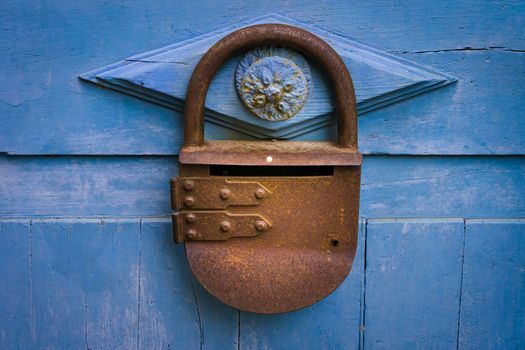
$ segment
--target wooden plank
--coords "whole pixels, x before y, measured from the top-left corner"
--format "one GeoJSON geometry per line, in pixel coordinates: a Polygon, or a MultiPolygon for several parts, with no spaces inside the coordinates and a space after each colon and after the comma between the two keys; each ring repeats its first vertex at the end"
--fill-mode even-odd
{"type": "MultiPolygon", "coordinates": [[[[2,266],[9,267],[2,274],[7,282],[3,289],[2,316],[0,320],[0,339],[3,347],[73,347],[112,348],[125,344],[127,348],[136,348],[138,338],[143,349],[163,345],[220,347],[237,348],[301,346],[308,348],[338,348],[342,346],[355,348],[360,315],[362,282],[355,275],[363,276],[363,234],[361,237],[356,264],[347,280],[332,296],[310,308],[293,313],[268,317],[242,313],[240,343],[237,343],[237,312],[223,305],[205,292],[190,276],[183,252],[171,245],[170,222],[165,219],[144,219],[139,255],[139,219],[111,220],[35,220],[30,231],[28,220],[3,219],[0,225],[2,266]],[[139,279],[141,283],[141,327],[137,318],[139,279]],[[161,334],[174,336],[167,343],[161,334]],[[136,337],[139,326],[144,337],[136,337]],[[178,327],[171,334],[170,327],[178,327]]],[[[370,220],[367,232],[365,346],[376,348],[405,348],[417,344],[426,348],[447,348],[456,346],[450,329],[457,326],[458,298],[462,295],[459,341],[460,348],[520,348],[523,330],[523,259],[523,220],[467,220],[462,294],[458,290],[463,224],[462,220],[406,220],[370,220]]]]}
{"type": "MultiPolygon", "coordinates": [[[[207,12],[192,2],[178,2],[166,5],[160,2],[140,2],[121,8],[98,0],[87,5],[77,0],[63,4],[55,0],[36,8],[21,2],[11,2],[0,11],[1,34],[1,49],[8,53],[0,58],[6,89],[0,90],[0,152],[15,154],[176,154],[181,142],[181,114],[159,106],[81,83],[75,78],[78,74],[146,50],[153,49],[237,22],[259,14],[276,11],[284,15],[343,34],[460,77],[459,83],[366,115],[360,122],[361,148],[364,153],[417,154],[524,154],[520,135],[525,132],[525,121],[518,116],[523,112],[524,81],[520,78],[524,68],[524,37],[516,29],[523,21],[524,5],[498,1],[480,4],[476,0],[460,1],[447,5],[399,1],[390,7],[374,1],[359,4],[337,1],[327,5],[310,0],[300,6],[289,3],[245,4],[231,8],[223,2],[206,3],[207,12]]],[[[217,126],[209,125],[207,131],[210,138],[244,137],[217,126]]],[[[318,139],[325,136],[330,130],[324,129],[306,137],[318,139]]]]}
{"type": "Polygon", "coordinates": [[[457,329],[459,308],[464,229],[464,220],[370,220],[367,224],[365,286],[364,349],[405,349],[414,348],[437,349],[449,349],[456,348],[457,329]]]}
{"type": "Polygon", "coordinates": [[[406,54],[402,57],[445,71],[460,78],[457,83],[364,115],[359,122],[360,146],[366,154],[446,154],[450,155],[467,154],[524,154],[523,136],[525,132],[525,119],[517,116],[525,113],[525,82],[519,77],[525,75],[525,55],[519,53],[494,50],[465,51],[412,54],[406,54]]]}
{"type": "Polygon", "coordinates": [[[349,275],[339,288],[332,294],[318,303],[304,309],[289,313],[273,315],[264,315],[240,312],[240,349],[358,349],[360,340],[360,334],[364,261],[364,222],[362,222],[359,235],[358,248],[352,269],[349,275]]]}
{"type": "Polygon", "coordinates": [[[28,219],[0,221],[0,273],[2,284],[0,291],[0,349],[31,349],[31,298],[32,288],[30,279],[31,271],[30,228],[30,223],[28,219]]]}
{"type": "MultiPolygon", "coordinates": [[[[169,179],[177,174],[177,161],[175,157],[36,157],[0,156],[0,216],[150,216],[167,215],[171,212],[169,196],[169,179]]],[[[373,157],[365,157],[363,167],[360,216],[367,217],[467,217],[473,218],[523,217],[525,210],[525,159],[518,157],[373,157]]]]}
{"type": "Polygon", "coordinates": [[[139,246],[140,222],[136,219],[124,219],[114,220],[103,220],[99,225],[98,234],[92,232],[93,227],[82,222],[73,222],[71,228],[74,248],[84,260],[84,279],[86,314],[86,325],[87,343],[91,349],[113,349],[118,348],[137,349],[138,331],[138,312],[139,246]]]}
{"type": "Polygon", "coordinates": [[[183,247],[172,244],[171,221],[162,218],[141,220],[137,218],[119,219],[48,219],[34,220],[31,229],[31,243],[29,220],[2,219],[0,223],[2,242],[0,246],[0,266],[5,267],[1,274],[8,284],[1,290],[0,343],[3,348],[80,348],[94,349],[213,348],[218,345],[223,348],[237,348],[238,312],[224,305],[205,292],[193,278],[188,268],[183,247]]]}
{"type": "MultiPolygon", "coordinates": [[[[523,154],[524,150],[519,136],[525,132],[525,122],[515,113],[523,110],[523,82],[515,72],[523,72],[523,58],[514,52],[454,51],[429,54],[415,54],[408,57],[419,63],[431,62],[430,65],[461,77],[460,81],[448,87],[368,113],[359,118],[360,141],[359,146],[363,154],[523,154]],[[479,106],[475,111],[471,109],[472,104],[479,106]],[[487,70],[495,73],[486,74],[487,70]],[[496,95],[493,91],[501,91],[496,95]]],[[[79,111],[83,120],[57,115],[45,125],[30,121],[21,127],[18,123],[34,113],[29,111],[6,120],[3,124],[7,131],[0,137],[0,151],[12,154],[137,154],[170,155],[177,154],[182,142],[182,128],[181,113],[113,92],[90,86],[81,86],[82,95],[93,96],[98,105],[85,112],[79,111]],[[67,129],[68,134],[56,139],[53,134],[40,132],[52,127],[67,129]],[[26,134],[35,135],[31,143],[23,142],[26,134]],[[86,119],[91,120],[91,125],[78,128],[77,123],[84,123],[86,119]],[[91,116],[92,110],[97,110],[97,116],[91,116]],[[101,92],[112,97],[100,96],[101,92]]],[[[211,139],[250,139],[249,136],[215,125],[206,123],[206,136],[211,139]]],[[[299,140],[333,139],[334,127],[316,129],[310,133],[294,139],[299,140]]],[[[8,110],[5,115],[10,116],[19,110],[8,110]]],[[[49,115],[55,115],[54,109],[49,115]]]]}
{"type": "Polygon", "coordinates": [[[40,158],[28,157],[0,157],[2,180],[0,184],[0,215],[27,216],[91,216],[118,215],[131,216],[139,212],[146,215],[169,214],[169,179],[177,174],[177,161],[175,157],[151,158],[109,157],[95,157],[40,158]]]}
{"type": "Polygon", "coordinates": [[[473,218],[506,217],[522,217],[525,212],[525,159],[518,157],[430,157],[371,157],[365,159],[363,167],[361,202],[361,215],[365,217],[469,217],[473,218]]]}
{"type": "Polygon", "coordinates": [[[120,221],[82,220],[45,220],[33,223],[32,247],[33,255],[32,264],[34,321],[33,319],[34,348],[113,348],[123,346],[129,349],[137,349],[138,249],[139,221],[120,221]]]}
{"type": "Polygon", "coordinates": [[[172,234],[171,220],[144,219],[141,226],[140,247],[140,260],[139,345],[139,349],[153,349],[180,348],[184,349],[227,348],[236,349],[237,333],[237,311],[224,305],[205,292],[201,288],[191,275],[184,250],[182,245],[174,246],[172,234]]]}
{"type": "Polygon", "coordinates": [[[521,349],[525,347],[525,220],[467,220],[462,296],[461,307],[459,337],[459,349],[521,349]]]}
{"type": "MultiPolygon", "coordinates": [[[[73,252],[70,246],[73,242],[71,234],[71,222],[56,220],[47,222],[33,221],[31,246],[32,256],[32,282],[33,290],[31,302],[33,313],[32,327],[34,348],[87,348],[86,335],[86,307],[85,294],[81,285],[83,274],[83,268],[79,259],[78,252],[73,252]]],[[[96,225],[91,226],[96,229],[96,225]]]]}

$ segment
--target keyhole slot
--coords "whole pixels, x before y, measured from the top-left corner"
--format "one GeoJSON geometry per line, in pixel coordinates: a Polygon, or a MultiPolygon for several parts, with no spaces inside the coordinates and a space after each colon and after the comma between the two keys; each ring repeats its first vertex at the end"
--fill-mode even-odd
{"type": "Polygon", "coordinates": [[[210,176],[217,176],[248,177],[292,177],[333,176],[334,172],[334,166],[248,166],[226,165],[210,165],[210,176]]]}

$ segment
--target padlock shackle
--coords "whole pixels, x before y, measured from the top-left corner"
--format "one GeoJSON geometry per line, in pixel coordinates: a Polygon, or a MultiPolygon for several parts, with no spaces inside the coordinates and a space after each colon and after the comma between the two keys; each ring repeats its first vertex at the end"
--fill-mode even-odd
{"type": "Polygon", "coordinates": [[[351,148],[357,150],[357,119],[355,93],[351,77],[343,61],[333,48],[320,38],[312,33],[296,27],[280,24],[261,24],[240,29],[224,37],[211,47],[202,57],[193,72],[188,85],[184,114],[184,147],[199,146],[204,146],[204,123],[205,101],[208,89],[213,77],[229,57],[254,47],[270,44],[277,44],[295,49],[316,61],[325,71],[333,87],[336,102],[335,109],[338,119],[338,146],[342,148],[351,148]]]}

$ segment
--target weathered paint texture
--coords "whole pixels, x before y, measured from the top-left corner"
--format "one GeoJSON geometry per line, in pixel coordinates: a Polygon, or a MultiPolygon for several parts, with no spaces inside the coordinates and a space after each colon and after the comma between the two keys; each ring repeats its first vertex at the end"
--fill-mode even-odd
{"type": "MultiPolygon", "coordinates": [[[[131,157],[73,157],[69,156],[51,157],[40,157],[0,156],[0,170],[2,177],[0,184],[0,215],[5,217],[78,216],[80,212],[84,216],[150,216],[167,215],[171,214],[169,184],[170,178],[178,174],[177,157],[151,157],[147,156],[131,157]]],[[[525,157],[434,157],[409,156],[405,157],[365,156],[363,161],[360,215],[367,218],[401,217],[435,217],[499,218],[504,217],[519,218],[525,216],[525,157]]]]}
{"type": "Polygon", "coordinates": [[[458,341],[460,348],[519,348],[523,347],[523,287],[523,240],[525,225],[523,220],[400,219],[375,219],[362,221],[358,249],[353,270],[340,288],[326,299],[310,307],[296,312],[270,316],[239,312],[221,303],[206,292],[192,277],[182,248],[171,245],[171,221],[167,218],[141,218],[105,219],[6,219],[1,221],[0,241],[1,263],[5,286],[0,291],[3,301],[0,322],[0,345],[4,348],[117,348],[136,349],[167,348],[312,348],[455,348],[458,341]]]}
{"type": "MultiPolygon", "coordinates": [[[[186,95],[187,82],[199,59],[214,43],[229,33],[242,27],[266,23],[276,23],[290,25],[301,28],[313,33],[329,43],[341,57],[350,71],[357,90],[357,106],[360,114],[362,114],[455,82],[455,78],[352,40],[305,23],[275,14],[269,14],[238,23],[188,40],[134,56],[125,60],[80,75],[81,79],[112,89],[136,96],[180,111],[186,95]]],[[[229,59],[221,70],[211,86],[206,103],[208,120],[230,129],[237,130],[249,135],[261,138],[291,138],[333,124],[334,120],[333,111],[335,106],[330,101],[330,85],[322,68],[314,65],[311,70],[296,53],[292,64],[297,62],[306,72],[302,83],[294,83],[300,88],[308,84],[310,98],[294,120],[290,120],[279,111],[269,114],[265,114],[263,120],[253,118],[250,112],[255,108],[245,100],[241,102],[236,95],[232,77],[245,69],[245,56],[236,55],[229,59]],[[272,123],[272,118],[278,118],[283,123],[272,123]]],[[[305,104],[305,92],[294,94],[295,103],[305,104]]],[[[264,47],[255,50],[256,55],[264,54],[264,47]]],[[[275,73],[276,68],[274,64],[265,66],[275,73]]],[[[293,54],[281,53],[281,65],[283,56],[292,58],[293,54]]],[[[260,63],[269,62],[268,58],[254,65],[252,69],[258,67],[260,63]]],[[[252,80],[258,75],[252,73],[252,80]]],[[[301,73],[301,68],[294,71],[301,73]]],[[[236,83],[239,91],[240,82],[236,83]]]]}
{"type": "Polygon", "coordinates": [[[365,338],[364,349],[392,348],[397,349],[411,349],[425,347],[425,343],[436,349],[449,349],[456,348],[460,299],[464,230],[464,221],[459,219],[401,221],[370,220],[367,224],[366,238],[365,305],[365,338]]]}
{"type": "MultiPolygon", "coordinates": [[[[371,112],[360,118],[360,145],[362,153],[403,154],[522,154],[525,128],[524,108],[522,102],[524,96],[525,40],[520,29],[524,21],[525,3],[504,1],[480,2],[476,0],[443,2],[398,1],[394,2],[316,1],[297,2],[195,1],[142,1],[120,6],[112,3],[54,0],[34,6],[24,1],[9,2],[0,9],[2,28],[0,40],[4,54],[0,58],[2,86],[0,90],[0,123],[5,132],[0,133],[0,152],[18,154],[175,154],[181,143],[181,117],[179,112],[81,82],[77,75],[142,52],[155,49],[244,21],[258,14],[272,13],[279,7],[279,14],[347,37],[459,78],[458,82],[426,94],[371,112]]],[[[248,137],[209,124],[207,131],[212,138],[248,137]]],[[[305,137],[327,137],[327,128],[305,137]]]]}
{"type": "Polygon", "coordinates": [[[460,314],[459,348],[470,349],[522,349],[525,345],[525,220],[472,220],[467,222],[465,241],[462,298],[460,314]]]}
{"type": "MultiPolygon", "coordinates": [[[[525,124],[525,1],[487,1],[280,1],[264,2],[191,0],[187,1],[137,0],[132,2],[84,1],[79,0],[38,2],[5,0],[0,7],[0,291],[0,349],[8,349],[373,349],[525,349],[525,169],[524,146],[525,124]],[[359,42],[379,55],[377,63],[389,58],[382,69],[372,70],[349,59],[349,70],[356,75],[356,94],[377,106],[391,89],[411,82],[400,78],[393,66],[400,63],[457,78],[457,82],[359,115],[359,149],[365,155],[362,176],[359,242],[353,270],[340,288],[323,301],[297,312],[268,316],[240,312],[211,297],[192,276],[182,247],[172,244],[168,180],[178,172],[177,155],[183,139],[181,113],[157,100],[150,102],[79,80],[77,75],[146,53],[210,34],[219,36],[223,29],[275,12],[311,27],[326,30],[354,50],[359,42]]],[[[121,69],[118,82],[143,94],[154,89],[183,95],[192,66],[204,50],[194,49],[191,56],[177,62],[135,62],[143,73],[121,69]]],[[[212,84],[208,104],[254,120],[237,96],[233,75],[237,61],[227,62],[212,84]]],[[[323,75],[313,65],[311,70],[313,87],[304,108],[293,118],[272,126],[274,132],[286,134],[288,123],[320,108],[331,109],[323,75]]],[[[243,133],[206,122],[207,139],[250,139],[245,130],[260,134],[263,124],[243,127],[243,133]]],[[[315,119],[296,140],[325,140],[336,138],[335,128],[315,124],[315,119]]],[[[439,84],[424,73],[421,84],[439,84]]]]}

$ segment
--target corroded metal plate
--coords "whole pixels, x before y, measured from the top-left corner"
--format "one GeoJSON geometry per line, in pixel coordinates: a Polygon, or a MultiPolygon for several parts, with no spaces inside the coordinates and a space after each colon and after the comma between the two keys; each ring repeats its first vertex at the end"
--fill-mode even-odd
{"type": "MultiPolygon", "coordinates": [[[[186,242],[186,251],[190,266],[195,276],[210,293],[225,303],[241,310],[260,313],[272,313],[287,312],[308,306],[322,299],[338,287],[350,271],[356,250],[359,200],[360,166],[335,167],[332,176],[300,176],[266,177],[225,177],[231,181],[256,181],[273,193],[256,207],[249,207],[248,211],[265,217],[271,225],[271,229],[255,237],[245,238],[232,238],[227,241],[186,242]]],[[[209,175],[209,167],[204,165],[181,165],[181,177],[209,175]]],[[[227,208],[231,214],[247,213],[247,207],[239,206],[227,208]]]]}

